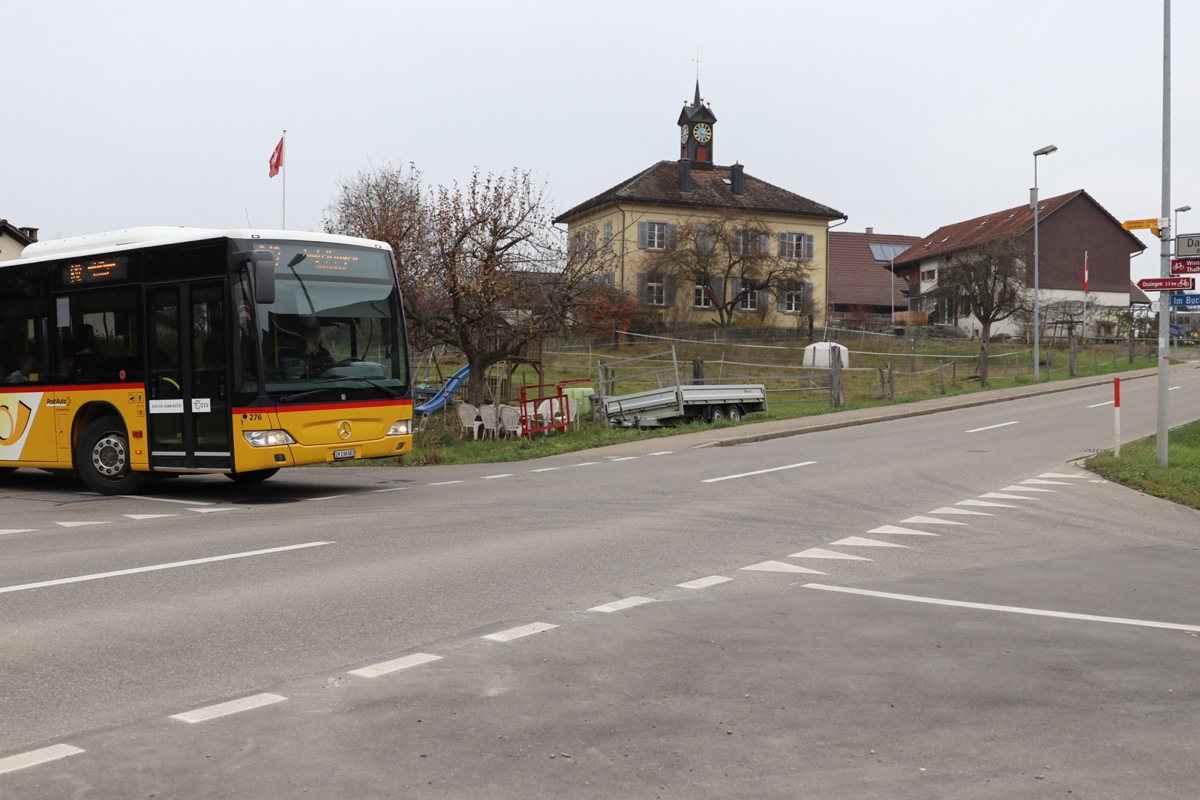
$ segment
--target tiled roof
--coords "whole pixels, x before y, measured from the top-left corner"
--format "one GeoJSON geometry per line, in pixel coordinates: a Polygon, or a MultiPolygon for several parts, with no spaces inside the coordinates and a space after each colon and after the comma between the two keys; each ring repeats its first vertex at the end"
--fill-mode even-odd
{"type": "Polygon", "coordinates": [[[922,241],[921,237],[903,235],[830,231],[828,239],[828,296],[830,304],[846,307],[857,306],[907,307],[907,299],[904,293],[908,288],[907,280],[898,277],[894,279],[887,260],[878,261],[870,245],[874,244],[906,247],[922,241]]]}
{"type": "Polygon", "coordinates": [[[730,184],[732,167],[714,166],[704,169],[694,164],[690,170],[692,190],[685,193],[679,189],[679,163],[672,161],[660,161],[639,173],[564,212],[555,219],[556,223],[568,222],[580,214],[610,204],[621,202],[636,202],[705,208],[738,210],[760,213],[775,213],[835,219],[846,218],[841,212],[744,173],[744,194],[734,195],[730,184]]]}
{"type": "Polygon", "coordinates": [[[6,234],[20,243],[20,244],[25,245],[32,243],[34,239],[30,238],[25,232],[9,223],[7,219],[0,219],[0,233],[6,234]]]}
{"type": "Polygon", "coordinates": [[[1130,305],[1137,304],[1152,305],[1153,302],[1150,297],[1143,292],[1135,283],[1131,281],[1130,286],[1130,305]]]}
{"type": "MultiPolygon", "coordinates": [[[[1000,239],[1022,236],[1033,228],[1034,214],[1028,203],[1018,206],[942,227],[920,241],[894,261],[898,264],[910,264],[931,257],[950,254],[1000,239]]],[[[1114,218],[1082,189],[1039,201],[1039,220],[1045,220],[1062,207],[1078,198],[1085,198],[1096,206],[1101,212],[1110,217],[1115,225],[1120,226],[1120,222],[1114,218]]],[[[1128,234],[1136,249],[1143,246],[1135,236],[1128,234]]]]}

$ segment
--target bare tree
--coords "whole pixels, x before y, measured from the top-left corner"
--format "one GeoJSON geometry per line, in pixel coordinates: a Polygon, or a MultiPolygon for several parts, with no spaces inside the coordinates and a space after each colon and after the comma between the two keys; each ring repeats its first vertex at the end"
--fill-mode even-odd
{"type": "Polygon", "coordinates": [[[934,297],[962,313],[973,315],[981,324],[981,334],[979,372],[981,387],[988,385],[988,362],[992,324],[1009,318],[1024,308],[1027,304],[1025,250],[1018,240],[1009,238],[990,242],[955,254],[939,271],[937,284],[932,293],[934,297]]]}
{"type": "Polygon", "coordinates": [[[791,241],[772,248],[773,229],[762,221],[728,213],[701,218],[683,220],[677,227],[667,249],[648,256],[644,263],[647,270],[672,275],[681,285],[697,287],[697,308],[711,308],[717,315],[717,324],[722,327],[730,326],[739,311],[763,311],[768,293],[794,292],[798,298],[811,294],[806,282],[812,257],[811,240],[791,241]]]}

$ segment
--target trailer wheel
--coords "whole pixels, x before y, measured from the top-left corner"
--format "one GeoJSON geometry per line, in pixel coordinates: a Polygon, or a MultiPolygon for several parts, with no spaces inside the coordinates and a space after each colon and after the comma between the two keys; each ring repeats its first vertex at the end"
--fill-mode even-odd
{"type": "Polygon", "coordinates": [[[720,406],[713,406],[709,411],[708,418],[710,422],[716,422],[724,420],[726,417],[726,412],[724,407],[720,406]]]}
{"type": "Polygon", "coordinates": [[[740,422],[742,418],[742,411],[739,405],[731,405],[727,407],[727,415],[729,420],[736,423],[740,422]]]}
{"type": "Polygon", "coordinates": [[[129,494],[134,492],[144,483],[146,475],[131,470],[129,440],[122,418],[115,416],[107,416],[94,421],[85,428],[79,440],[75,456],[75,465],[77,474],[89,488],[103,495],[129,494]]]}

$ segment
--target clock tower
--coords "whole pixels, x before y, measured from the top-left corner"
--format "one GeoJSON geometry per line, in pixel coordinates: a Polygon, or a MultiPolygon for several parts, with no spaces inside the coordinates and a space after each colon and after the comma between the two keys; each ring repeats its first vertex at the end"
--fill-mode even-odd
{"type": "Polygon", "coordinates": [[[697,169],[711,169],[713,162],[713,129],[716,118],[710,108],[704,104],[700,94],[699,84],[697,79],[694,102],[682,108],[678,123],[680,130],[680,158],[689,160],[697,169]]]}

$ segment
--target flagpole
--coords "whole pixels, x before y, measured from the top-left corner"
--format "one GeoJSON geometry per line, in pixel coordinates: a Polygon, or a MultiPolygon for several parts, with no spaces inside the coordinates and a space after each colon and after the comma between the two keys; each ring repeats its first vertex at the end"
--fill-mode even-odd
{"type": "MultiPolygon", "coordinates": [[[[286,230],[286,178],[287,170],[286,159],[284,159],[280,165],[282,176],[282,197],[281,220],[281,229],[286,230]]],[[[283,150],[286,151],[286,130],[284,128],[281,140],[284,144],[283,150]]]]}

